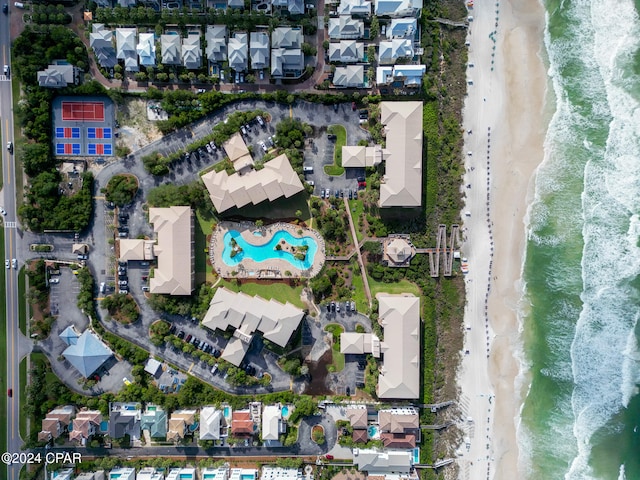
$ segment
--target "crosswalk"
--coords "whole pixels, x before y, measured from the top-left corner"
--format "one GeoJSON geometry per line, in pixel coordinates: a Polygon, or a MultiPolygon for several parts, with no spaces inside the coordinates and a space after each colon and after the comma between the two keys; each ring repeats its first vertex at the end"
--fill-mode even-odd
{"type": "Polygon", "coordinates": [[[0,75],[0,81],[8,81],[11,79],[9,78],[5,75],[0,75]]]}
{"type": "Polygon", "coordinates": [[[13,221],[7,221],[5,222],[4,223],[4,227],[7,228],[17,228],[17,222],[13,221]]]}

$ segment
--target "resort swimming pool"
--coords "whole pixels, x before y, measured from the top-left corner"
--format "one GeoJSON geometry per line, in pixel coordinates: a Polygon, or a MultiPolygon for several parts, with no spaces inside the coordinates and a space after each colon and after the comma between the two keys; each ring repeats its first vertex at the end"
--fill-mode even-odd
{"type": "Polygon", "coordinates": [[[258,246],[246,242],[239,231],[235,230],[230,230],[223,236],[224,248],[222,255],[222,259],[227,266],[236,266],[245,259],[250,259],[256,262],[262,262],[273,259],[280,259],[285,260],[294,267],[300,270],[308,270],[313,264],[314,258],[318,248],[317,242],[314,238],[307,236],[301,238],[295,237],[285,230],[280,230],[275,233],[268,243],[258,246]],[[276,250],[275,248],[282,240],[284,240],[288,246],[300,247],[301,246],[309,246],[304,260],[296,259],[293,253],[284,250],[276,250]],[[233,238],[242,251],[231,257],[232,248],[230,243],[233,238]]]}

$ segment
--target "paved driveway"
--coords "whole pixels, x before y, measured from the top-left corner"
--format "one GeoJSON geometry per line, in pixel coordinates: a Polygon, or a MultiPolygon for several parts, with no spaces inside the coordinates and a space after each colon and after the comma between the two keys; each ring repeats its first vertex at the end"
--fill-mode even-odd
{"type": "Polygon", "coordinates": [[[306,454],[312,454],[323,455],[333,448],[337,441],[337,427],[330,415],[323,414],[306,417],[301,420],[298,432],[298,448],[306,454]],[[311,430],[314,425],[320,425],[324,428],[325,442],[323,445],[319,445],[311,440],[311,430]]]}

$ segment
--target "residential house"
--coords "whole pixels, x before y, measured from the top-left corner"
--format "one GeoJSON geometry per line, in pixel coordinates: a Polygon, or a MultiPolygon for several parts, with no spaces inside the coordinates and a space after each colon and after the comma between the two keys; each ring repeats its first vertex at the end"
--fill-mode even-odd
{"type": "Polygon", "coordinates": [[[339,63],[354,63],[364,61],[364,43],[353,40],[343,40],[339,42],[333,42],[329,44],[329,61],[339,63]]]}
{"type": "Polygon", "coordinates": [[[260,480],[301,480],[303,477],[301,469],[293,468],[288,468],[269,466],[265,466],[262,468],[260,480]]]}
{"type": "Polygon", "coordinates": [[[157,470],[152,467],[145,467],[137,472],[137,480],[165,480],[163,471],[157,470]]]}
{"type": "MultiPolygon", "coordinates": [[[[264,338],[284,348],[300,324],[304,315],[303,311],[289,303],[283,304],[273,299],[266,300],[258,296],[250,296],[242,292],[236,293],[223,287],[219,287],[214,294],[203,320],[202,325],[212,330],[226,331],[230,326],[235,329],[234,333],[223,353],[222,358],[237,366],[241,364],[255,331],[261,331],[264,338]]],[[[266,162],[265,167],[272,163],[266,162]]]]}
{"type": "Polygon", "coordinates": [[[156,52],[155,37],[154,33],[140,33],[138,39],[138,44],[136,48],[139,60],[139,64],[146,67],[149,66],[155,66],[156,62],[156,52]]]}
{"type": "Polygon", "coordinates": [[[250,46],[251,68],[255,70],[265,69],[269,67],[269,35],[265,32],[250,32],[250,46]]]}
{"type": "Polygon", "coordinates": [[[255,469],[233,468],[230,471],[230,475],[229,480],[257,480],[258,476],[258,471],[255,469]]]}
{"type": "Polygon", "coordinates": [[[290,15],[304,15],[304,4],[303,0],[272,0],[272,7],[276,8],[282,12],[285,11],[290,15]]]}
{"type": "Polygon", "coordinates": [[[47,441],[58,438],[61,435],[67,430],[72,418],[75,413],[75,407],[68,405],[66,406],[57,407],[46,414],[46,418],[42,421],[42,429],[38,434],[38,441],[47,441]]]}
{"type": "Polygon", "coordinates": [[[112,68],[117,64],[116,52],[113,43],[113,31],[105,29],[103,24],[95,23],[92,26],[92,31],[90,35],[90,46],[93,50],[99,65],[105,68],[112,68]]]}
{"type": "Polygon", "coordinates": [[[229,476],[229,467],[224,467],[214,468],[206,467],[201,472],[201,480],[228,480],[229,476]]]}
{"type": "Polygon", "coordinates": [[[157,264],[149,283],[151,294],[190,295],[194,289],[195,281],[194,234],[194,223],[193,212],[189,206],[174,206],[166,208],[149,208],[149,222],[153,224],[153,228],[157,238],[157,243],[154,247],[154,254],[157,258],[157,264]]]}
{"type": "Polygon", "coordinates": [[[420,298],[411,295],[395,296],[380,294],[378,298],[379,304],[379,320],[384,330],[384,339],[381,343],[381,349],[383,356],[383,360],[378,379],[377,395],[380,399],[411,399],[420,398],[420,298]]]}
{"type": "Polygon", "coordinates": [[[353,449],[353,462],[360,471],[367,472],[369,476],[384,476],[388,478],[402,479],[417,478],[413,466],[412,451],[401,451],[397,450],[387,451],[381,451],[370,449],[353,449]]]}
{"type": "Polygon", "coordinates": [[[213,407],[203,407],[200,411],[200,435],[199,433],[200,440],[219,440],[221,437],[221,430],[224,420],[223,413],[220,409],[213,407]]]}
{"type": "Polygon", "coordinates": [[[171,35],[169,34],[162,34],[161,39],[162,63],[166,65],[182,65],[182,57],[180,36],[176,34],[171,35]]]}
{"type": "Polygon", "coordinates": [[[144,371],[148,373],[153,377],[159,376],[162,372],[162,363],[154,358],[150,357],[146,362],[144,371]]]}
{"type": "Polygon", "coordinates": [[[78,474],[75,478],[75,480],[106,480],[105,476],[105,472],[102,470],[98,470],[100,471],[92,472],[85,472],[78,474]]]}
{"type": "Polygon", "coordinates": [[[364,25],[363,21],[352,18],[350,15],[342,15],[337,18],[330,18],[329,22],[328,31],[330,39],[334,40],[351,39],[359,39],[364,37],[364,25]]]}
{"type": "Polygon", "coordinates": [[[342,146],[342,166],[345,168],[355,168],[374,167],[380,164],[383,160],[384,151],[380,145],[368,146],[350,146],[342,146]]]}
{"type": "Polygon", "coordinates": [[[51,88],[62,88],[75,83],[76,69],[73,65],[68,64],[66,65],[49,65],[45,70],[37,72],[38,83],[40,87],[51,88]]]}
{"type": "Polygon", "coordinates": [[[375,0],[375,15],[379,16],[395,18],[404,17],[419,17],[423,6],[423,0],[375,0]]]}
{"type": "Polygon", "coordinates": [[[303,41],[302,31],[301,27],[278,27],[273,31],[271,44],[272,48],[271,57],[271,76],[276,78],[291,77],[297,77],[301,75],[304,69],[304,55],[301,49],[303,41]]]}
{"type": "Polygon", "coordinates": [[[366,443],[368,440],[368,433],[367,429],[368,425],[368,416],[367,407],[364,405],[355,405],[347,408],[346,414],[352,428],[352,438],[355,443],[366,443]]]}
{"type": "Polygon", "coordinates": [[[368,433],[366,429],[365,430],[359,429],[354,429],[352,433],[352,439],[354,443],[367,443],[369,439],[368,433]]]}
{"type": "Polygon", "coordinates": [[[269,405],[264,407],[262,418],[262,431],[261,433],[262,439],[266,446],[279,446],[280,444],[279,439],[281,434],[286,433],[286,425],[283,420],[280,406],[276,405],[269,405]]]}
{"type": "Polygon", "coordinates": [[[233,207],[239,208],[249,204],[256,205],[267,200],[272,201],[282,197],[288,198],[304,190],[298,174],[293,170],[287,156],[283,154],[270,161],[265,163],[261,170],[251,170],[241,175],[237,173],[230,175],[223,170],[219,172],[211,171],[201,177],[208,191],[217,212],[221,213],[233,207]]]}
{"type": "Polygon", "coordinates": [[[409,39],[392,39],[394,40],[382,41],[379,44],[378,59],[378,63],[382,65],[387,64],[392,64],[402,58],[410,59],[414,57],[413,41],[409,39]]]}
{"type": "Polygon", "coordinates": [[[182,467],[184,468],[174,468],[170,469],[168,474],[165,480],[197,480],[196,473],[196,469],[191,467],[189,468],[182,467]]]}
{"type": "Polygon", "coordinates": [[[336,88],[362,88],[365,86],[364,77],[364,65],[349,65],[335,68],[333,84],[336,88]]]}
{"type": "Polygon", "coordinates": [[[109,404],[109,436],[113,439],[119,439],[129,435],[131,442],[139,441],[140,437],[141,425],[140,427],[141,411],[141,404],[133,402],[124,403],[120,402],[114,402],[109,404]]]}
{"type": "Polygon", "coordinates": [[[337,8],[338,15],[356,15],[369,16],[371,12],[371,1],[367,0],[341,0],[337,8]]]}
{"type": "Polygon", "coordinates": [[[172,413],[172,414],[169,420],[168,429],[166,437],[168,441],[179,442],[183,440],[188,431],[188,428],[195,423],[195,410],[180,410],[172,413]]]}
{"type": "Polygon", "coordinates": [[[386,35],[387,39],[401,38],[405,38],[413,40],[416,38],[418,31],[417,18],[399,18],[391,20],[390,25],[387,26],[386,35]]]}
{"type": "Polygon", "coordinates": [[[72,468],[68,468],[60,470],[51,473],[51,480],[71,480],[73,479],[74,469],[72,468]]]}
{"type": "Polygon", "coordinates": [[[142,431],[146,430],[151,439],[162,439],[166,438],[167,432],[167,412],[160,407],[155,405],[147,405],[145,412],[141,415],[140,427],[142,431]]]}
{"type": "Polygon", "coordinates": [[[200,43],[200,34],[190,34],[185,38],[183,39],[182,48],[182,57],[185,68],[192,70],[201,68],[202,64],[202,51],[200,43]]]}
{"type": "Polygon", "coordinates": [[[136,480],[136,472],[134,468],[128,467],[118,467],[113,469],[109,473],[109,480],[136,480]]]}
{"type": "Polygon", "coordinates": [[[99,432],[100,424],[102,421],[102,414],[96,410],[82,410],[76,415],[71,424],[71,428],[69,434],[69,439],[85,446],[88,439],[89,439],[94,435],[99,432]]]}
{"type": "Polygon", "coordinates": [[[228,46],[228,59],[229,67],[238,72],[245,72],[248,67],[248,35],[245,33],[236,33],[229,39],[228,46]]]}
{"type": "Polygon", "coordinates": [[[227,42],[226,38],[227,32],[227,27],[224,25],[208,25],[206,31],[205,37],[206,41],[206,55],[209,62],[216,64],[221,64],[227,60],[227,42]]]}
{"type": "Polygon", "coordinates": [[[386,141],[385,172],[380,188],[380,196],[379,205],[384,208],[389,207],[421,207],[422,201],[422,102],[381,102],[381,124],[385,126],[386,141]]]}
{"type": "Polygon", "coordinates": [[[423,77],[425,73],[426,69],[425,65],[397,65],[393,66],[383,66],[377,67],[376,78],[376,83],[378,87],[387,86],[394,88],[398,88],[407,87],[416,88],[421,86],[423,77]]]}
{"type": "Polygon", "coordinates": [[[410,449],[415,448],[420,439],[419,415],[417,410],[412,407],[386,409],[378,411],[378,421],[380,436],[384,446],[389,449],[410,449]]]}
{"type": "Polygon", "coordinates": [[[249,410],[237,410],[232,412],[232,418],[231,433],[233,437],[238,438],[252,437],[256,432],[256,427],[249,410]]]}
{"type": "Polygon", "coordinates": [[[123,60],[124,62],[125,71],[130,72],[137,72],[139,69],[138,65],[136,48],[137,42],[137,30],[134,28],[116,28],[116,55],[118,60],[123,60]]]}
{"type": "Polygon", "coordinates": [[[65,358],[83,377],[88,378],[94,374],[103,364],[113,356],[113,353],[97,335],[87,329],[77,338],[77,343],[69,345],[62,353],[65,358]]]}

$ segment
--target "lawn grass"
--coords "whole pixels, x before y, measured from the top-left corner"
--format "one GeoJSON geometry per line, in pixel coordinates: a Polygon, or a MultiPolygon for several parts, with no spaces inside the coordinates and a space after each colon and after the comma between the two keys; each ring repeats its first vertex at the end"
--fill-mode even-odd
{"type": "Polygon", "coordinates": [[[338,324],[330,324],[325,327],[325,331],[330,332],[333,338],[332,345],[332,362],[331,366],[333,366],[332,371],[336,372],[343,371],[345,364],[345,359],[344,355],[340,351],[340,335],[344,332],[344,328],[338,324]]]}
{"type": "Polygon", "coordinates": [[[376,293],[385,293],[394,294],[409,293],[417,296],[421,296],[421,291],[417,285],[405,279],[392,283],[385,283],[376,281],[370,276],[368,276],[369,285],[372,297],[375,298],[376,293]]]}
{"type": "MultiPolygon", "coordinates": [[[[27,359],[26,357],[21,360],[19,367],[19,378],[20,392],[19,396],[21,405],[27,405],[27,359]]],[[[24,439],[28,438],[27,427],[27,415],[20,415],[19,424],[20,437],[24,439]]]]}
{"type": "MultiPolygon", "coordinates": [[[[21,159],[22,158],[21,151],[27,140],[25,138],[22,134],[22,128],[14,128],[14,153],[11,157],[14,161],[14,166],[16,170],[15,178],[16,184],[15,188],[16,194],[16,210],[24,203],[23,188],[23,169],[21,159]]],[[[18,106],[20,98],[20,83],[16,76],[12,76],[11,85],[12,83],[12,89],[14,125],[21,125],[21,123],[14,112],[19,111],[18,106]]]]}
{"type": "Polygon", "coordinates": [[[197,223],[194,236],[196,283],[207,282],[214,282],[215,278],[213,271],[212,266],[207,264],[208,251],[209,247],[207,240],[207,236],[212,232],[212,228],[216,221],[215,217],[209,212],[204,211],[201,209],[196,209],[196,215],[197,223]]]}
{"type": "Polygon", "coordinates": [[[359,226],[359,218],[363,215],[364,211],[364,205],[362,200],[358,199],[359,200],[349,200],[348,202],[354,224],[355,229],[358,243],[364,238],[364,236],[359,226]]]}
{"type": "Polygon", "coordinates": [[[353,288],[352,292],[353,292],[352,298],[356,303],[357,308],[359,312],[367,313],[369,306],[368,299],[367,299],[364,287],[364,283],[361,275],[357,275],[354,273],[351,278],[351,284],[353,288]]]}
{"type": "Polygon", "coordinates": [[[303,286],[292,287],[284,283],[261,284],[253,283],[245,283],[238,286],[235,281],[223,280],[218,285],[223,286],[235,292],[242,292],[252,296],[257,295],[267,300],[274,299],[283,303],[288,302],[302,309],[306,308],[300,297],[302,292],[303,286]]]}
{"type": "Polygon", "coordinates": [[[26,336],[28,336],[26,332],[26,322],[27,318],[26,303],[26,274],[25,269],[26,268],[22,267],[19,272],[18,277],[18,303],[19,325],[20,331],[26,336]]]}
{"type": "MultiPolygon", "coordinates": [[[[7,357],[6,316],[6,308],[0,308],[0,364],[6,366],[7,364],[7,357]]],[[[0,425],[8,425],[7,414],[7,401],[6,398],[0,402],[0,425]]],[[[6,284],[5,275],[0,275],[0,298],[6,299],[6,284]]],[[[0,435],[0,452],[7,452],[7,435],[5,430],[0,435]]],[[[0,256],[4,258],[5,247],[4,246],[4,229],[0,229],[0,256]]],[[[4,373],[0,375],[0,392],[6,391],[7,387],[6,375],[4,373]]]]}
{"type": "Polygon", "coordinates": [[[327,128],[328,133],[337,135],[334,144],[334,164],[324,166],[324,170],[327,175],[338,176],[344,174],[345,170],[342,166],[342,147],[347,144],[347,133],[345,127],[341,125],[332,125],[327,128]]]}

